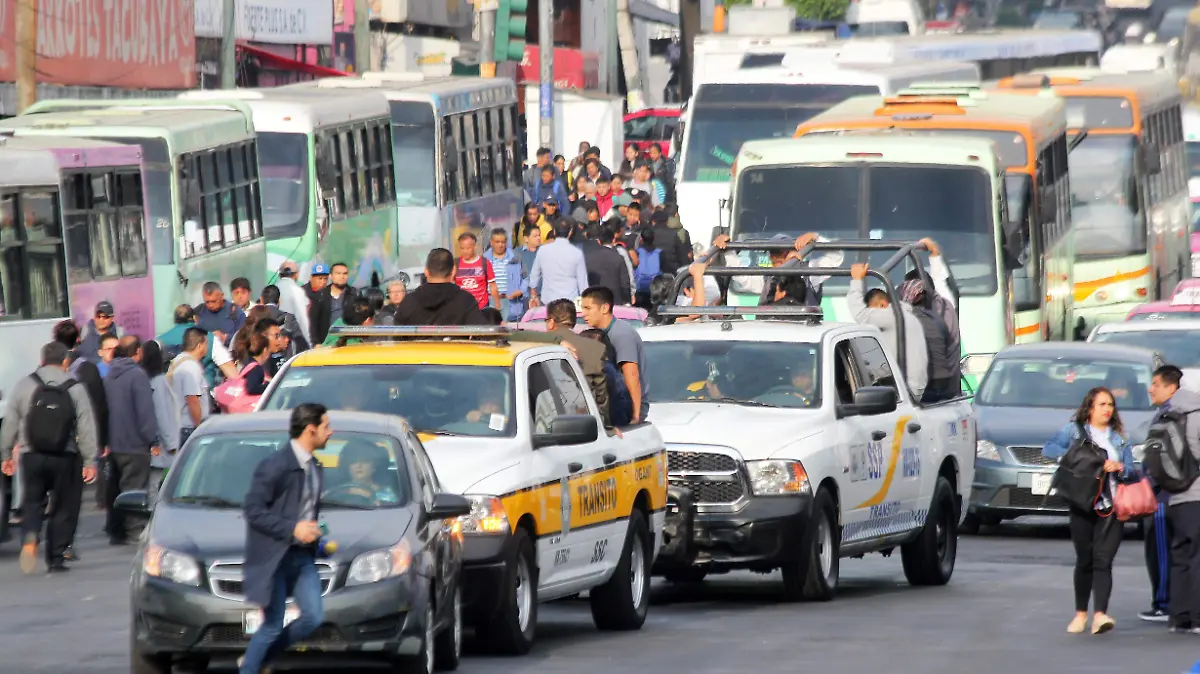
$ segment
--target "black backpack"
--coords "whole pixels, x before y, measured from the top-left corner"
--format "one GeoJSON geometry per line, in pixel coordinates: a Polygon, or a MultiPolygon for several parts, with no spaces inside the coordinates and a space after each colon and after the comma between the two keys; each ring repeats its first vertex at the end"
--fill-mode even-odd
{"type": "MultiPolygon", "coordinates": [[[[1072,442],[1064,456],[1060,459],[1059,464],[1052,478],[1052,491],[1074,508],[1089,513],[1104,489],[1103,468],[1107,453],[1094,442],[1086,430],[1077,424],[1078,437],[1072,442]]],[[[1050,495],[1046,497],[1043,501],[1043,507],[1050,495]]]]}
{"type": "Polygon", "coordinates": [[[76,415],[74,405],[68,390],[77,383],[73,378],[56,385],[47,384],[39,375],[35,373],[31,375],[38,385],[32,397],[29,411],[25,420],[26,437],[31,450],[38,453],[61,454],[66,452],[74,436],[76,415]]]}
{"type": "Polygon", "coordinates": [[[1150,427],[1144,447],[1143,467],[1157,486],[1164,491],[1174,494],[1186,491],[1200,476],[1200,463],[1188,443],[1186,426],[1188,413],[1171,411],[1166,411],[1159,414],[1150,427]]]}

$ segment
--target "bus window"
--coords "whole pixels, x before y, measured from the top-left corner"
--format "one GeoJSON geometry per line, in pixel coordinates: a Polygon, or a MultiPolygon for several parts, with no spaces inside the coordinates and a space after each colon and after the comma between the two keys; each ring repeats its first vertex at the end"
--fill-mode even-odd
{"type": "Polygon", "coordinates": [[[0,319],[44,319],[67,316],[67,296],[66,273],[63,262],[64,254],[57,195],[47,191],[28,190],[21,193],[0,196],[0,319]]]}
{"type": "Polygon", "coordinates": [[[219,250],[262,237],[261,213],[256,205],[259,197],[257,190],[257,154],[253,141],[190,153],[181,157],[180,191],[183,202],[184,226],[182,254],[185,258],[219,250]],[[254,161],[243,171],[234,171],[234,163],[240,157],[245,161],[254,161]]]}
{"type": "Polygon", "coordinates": [[[119,222],[114,202],[109,198],[112,193],[109,174],[90,174],[88,182],[90,199],[86,207],[89,213],[91,261],[91,274],[93,279],[98,280],[116,279],[121,277],[119,222]]]}
{"type": "Polygon", "coordinates": [[[1081,257],[1135,254],[1145,252],[1147,232],[1137,193],[1137,179],[1134,169],[1136,141],[1132,135],[1089,135],[1070,153],[1071,203],[1077,233],[1075,237],[1077,255],[1081,257]]]}
{"type": "MultiPolygon", "coordinates": [[[[1008,231],[1019,238],[1018,242],[1005,241],[1005,247],[1015,259],[1009,262],[1017,262],[1019,266],[1013,269],[1014,308],[1018,311],[1032,310],[1040,307],[1041,302],[1039,256],[1031,254],[1032,238],[1038,236],[1037,228],[1033,226],[1034,219],[1032,193],[1032,179],[1028,174],[1005,173],[1005,197],[1009,220],[1018,224],[1017,229],[1008,231]]],[[[1037,244],[1040,252],[1041,243],[1037,244]]]]}
{"type": "Polygon", "coordinates": [[[117,204],[119,216],[119,246],[122,277],[143,276],[148,272],[147,242],[145,236],[144,203],[140,176],[136,173],[129,172],[114,174],[117,190],[117,204]]]}
{"type": "MultiPolygon", "coordinates": [[[[438,172],[435,162],[435,126],[432,106],[426,103],[404,102],[392,102],[390,106],[392,121],[391,138],[395,163],[405,168],[397,176],[396,192],[398,206],[433,206],[436,202],[436,181],[438,172]]],[[[448,186],[452,181],[447,177],[446,182],[448,186]]]]}
{"type": "MultiPolygon", "coordinates": [[[[273,239],[300,235],[306,229],[311,199],[307,139],[303,133],[259,132],[258,139],[262,175],[262,206],[264,211],[263,224],[268,236],[273,239]]],[[[244,152],[240,162],[235,162],[234,177],[239,182],[245,181],[246,172],[246,158],[244,152]]],[[[239,207],[239,219],[250,219],[248,213],[242,213],[239,207]]],[[[240,198],[239,205],[245,200],[240,198]]]]}

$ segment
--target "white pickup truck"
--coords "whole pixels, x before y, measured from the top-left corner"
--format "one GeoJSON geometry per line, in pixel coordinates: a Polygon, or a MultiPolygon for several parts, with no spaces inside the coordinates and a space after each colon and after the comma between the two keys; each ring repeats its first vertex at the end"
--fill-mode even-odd
{"type": "MultiPolygon", "coordinates": [[[[689,489],[696,507],[691,562],[661,558],[654,571],[674,582],[698,582],[708,574],[740,569],[766,572],[781,569],[785,599],[832,599],[839,579],[839,559],[900,548],[906,578],[916,586],[948,583],[954,569],[957,533],[974,475],[975,431],[970,404],[964,397],[924,407],[914,401],[895,357],[881,347],[881,332],[874,326],[822,322],[820,309],[804,307],[663,307],[661,316],[704,313],[713,320],[641,328],[649,369],[650,421],[661,431],[667,447],[670,485],[689,489]],[[741,320],[752,313],[758,320],[741,320]]],[[[791,270],[796,275],[846,275],[848,269],[791,270]]],[[[775,274],[781,270],[753,270],[756,275],[775,274]]],[[[884,289],[894,298],[894,287],[889,280],[884,289]]],[[[873,270],[869,273],[883,282],[885,275],[873,270]]]]}

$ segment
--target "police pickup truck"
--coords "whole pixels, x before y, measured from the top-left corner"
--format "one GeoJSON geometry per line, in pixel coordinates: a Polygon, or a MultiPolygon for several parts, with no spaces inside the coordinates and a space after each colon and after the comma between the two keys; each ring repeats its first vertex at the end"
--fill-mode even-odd
{"type": "MultiPolygon", "coordinates": [[[[472,502],[472,512],[451,525],[463,539],[463,588],[455,608],[491,649],[514,654],[526,653],[534,643],[538,603],[588,592],[594,621],[600,629],[628,630],[641,628],[649,606],[650,569],[664,536],[667,501],[665,446],[654,425],[642,423],[617,432],[606,430],[582,369],[568,350],[541,333],[526,333],[499,327],[338,326],[331,333],[357,343],[310,350],[291,359],[264,394],[258,409],[283,411],[304,402],[318,402],[329,408],[402,415],[418,433],[410,440],[423,471],[413,482],[411,498],[428,500],[437,492],[460,493],[472,502]]],[[[331,470],[348,469],[327,463],[331,470]]]]}
{"type": "MultiPolygon", "coordinates": [[[[931,405],[919,405],[905,383],[903,361],[881,347],[881,332],[874,326],[824,322],[818,307],[661,307],[660,316],[701,315],[702,319],[640,329],[650,371],[650,419],[666,439],[670,484],[688,489],[695,506],[691,551],[686,557],[660,558],[653,572],[675,582],[698,582],[708,574],[740,569],[765,572],[781,569],[786,600],[833,598],[839,579],[839,559],[878,552],[888,556],[899,546],[906,578],[916,586],[948,583],[954,569],[957,531],[974,477],[975,429],[968,400],[960,398],[931,405]]],[[[888,294],[898,325],[903,326],[893,280],[905,259],[919,269],[918,245],[891,244],[897,252],[890,264],[868,272],[888,294]]],[[[848,269],[709,269],[713,276],[847,276],[848,269]]],[[[847,251],[876,250],[882,242],[839,242],[847,251]]],[[[898,353],[904,354],[904,333],[898,334],[898,353]]],[[[922,272],[929,296],[934,292],[928,275],[922,272]]]]}

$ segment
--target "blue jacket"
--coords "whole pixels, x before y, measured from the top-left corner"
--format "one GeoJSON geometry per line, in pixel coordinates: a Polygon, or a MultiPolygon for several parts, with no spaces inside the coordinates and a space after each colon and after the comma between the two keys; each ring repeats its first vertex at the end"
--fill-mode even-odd
{"type": "MultiPolygon", "coordinates": [[[[269,604],[274,587],[274,575],[282,559],[293,543],[293,534],[300,517],[304,485],[304,471],[298,462],[289,442],[282,445],[280,449],[260,462],[253,474],[250,487],[243,500],[243,513],[247,524],[243,581],[244,595],[249,603],[264,607],[269,604]]],[[[323,477],[320,464],[314,456],[314,466],[317,470],[319,493],[323,491],[323,477]]],[[[317,502],[316,517],[319,521],[321,505],[317,502]]]]}
{"type": "Polygon", "coordinates": [[[109,408],[108,445],[112,453],[149,454],[149,448],[159,442],[159,432],[152,389],[148,375],[132,358],[114,358],[104,382],[105,394],[109,408]]]}
{"type": "Polygon", "coordinates": [[[559,213],[566,213],[569,202],[567,195],[559,181],[553,180],[549,183],[543,183],[539,180],[533,191],[532,198],[533,203],[540,205],[544,197],[548,194],[552,194],[558,203],[559,213]]]}
{"type": "MultiPolygon", "coordinates": [[[[1043,456],[1050,459],[1059,459],[1066,454],[1072,443],[1079,437],[1080,429],[1078,424],[1071,422],[1065,426],[1050,440],[1043,447],[1043,456]]],[[[1129,481],[1135,479],[1138,475],[1131,447],[1125,438],[1110,428],[1109,433],[1109,439],[1113,446],[1119,451],[1124,468],[1119,479],[1123,481],[1129,481]]]]}
{"type": "Polygon", "coordinates": [[[498,264],[489,251],[488,258],[492,263],[497,277],[504,276],[506,283],[506,290],[502,295],[502,299],[507,301],[508,313],[503,319],[507,321],[519,321],[524,314],[528,305],[529,287],[528,278],[529,270],[524,267],[521,256],[514,251],[508,251],[503,265],[498,264]],[[508,300],[507,295],[519,290],[523,295],[517,300],[508,300]]]}
{"type": "Polygon", "coordinates": [[[210,312],[205,304],[196,305],[193,310],[196,317],[196,326],[209,332],[220,331],[226,334],[225,344],[228,346],[236,332],[246,322],[246,317],[243,311],[227,299],[225,303],[217,312],[210,312]]]}

